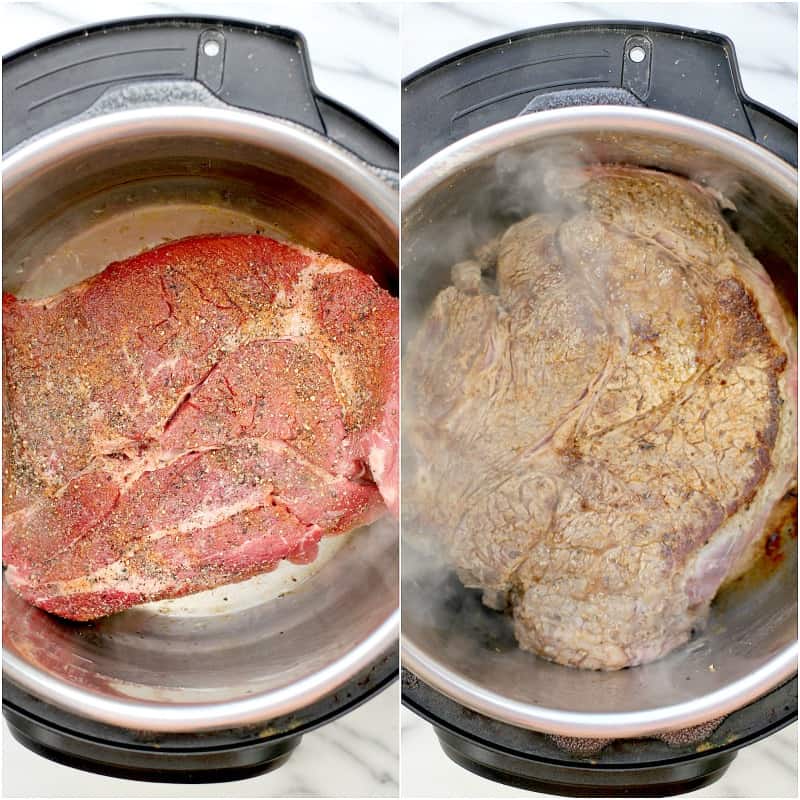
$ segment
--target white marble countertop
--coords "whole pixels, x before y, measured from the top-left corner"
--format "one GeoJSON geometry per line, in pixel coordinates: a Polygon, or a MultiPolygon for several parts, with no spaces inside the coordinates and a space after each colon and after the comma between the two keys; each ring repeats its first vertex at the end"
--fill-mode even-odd
{"type": "MultiPolygon", "coordinates": [[[[407,3],[402,9],[403,75],[457,50],[496,36],[531,27],[594,19],[641,20],[702,28],[728,35],[735,43],[745,91],[753,98],[797,120],[797,6],[793,3],[776,4],[760,3],[722,4],[682,3],[407,3]]],[[[432,727],[404,708],[401,713],[402,739],[401,785],[404,796],[469,797],[512,797],[535,796],[473,775],[450,761],[439,746],[432,727]]],[[[793,725],[774,736],[741,752],[725,776],[717,783],[691,794],[708,797],[797,797],[797,725],[793,725]]]]}
{"type": "MultiPolygon", "coordinates": [[[[82,0],[70,3],[62,1],[49,3],[3,3],[0,48],[3,54],[52,35],[89,24],[125,17],[178,13],[217,15],[280,25],[302,31],[306,40],[318,89],[362,114],[394,136],[399,136],[399,82],[400,68],[398,31],[399,7],[394,4],[369,5],[268,2],[147,2],[82,0]]],[[[3,797],[167,797],[398,796],[398,688],[396,684],[346,717],[305,736],[299,748],[284,767],[264,776],[228,784],[201,786],[177,786],[124,781],[85,773],[50,762],[24,749],[4,729],[3,746],[3,797]]]]}

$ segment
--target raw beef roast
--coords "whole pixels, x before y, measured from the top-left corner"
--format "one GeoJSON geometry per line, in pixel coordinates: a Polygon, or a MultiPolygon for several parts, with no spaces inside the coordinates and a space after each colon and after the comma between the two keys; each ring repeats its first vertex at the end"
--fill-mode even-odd
{"type": "Polygon", "coordinates": [[[4,334],[6,365],[6,457],[3,554],[10,586],[33,604],[64,617],[87,621],[153,599],[173,597],[244,579],[275,567],[283,558],[302,563],[314,559],[319,539],[369,522],[397,502],[396,450],[398,417],[398,302],[366,275],[333,258],[259,236],[202,236],[174,242],[108,267],[102,273],[51,298],[33,301],[4,297],[4,334]]]}
{"type": "Polygon", "coordinates": [[[796,465],[796,355],[792,331],[767,274],[725,222],[711,194],[676,176],[631,168],[601,167],[572,171],[550,185],[547,206],[555,211],[524,218],[472,260],[453,267],[453,285],[439,293],[411,347],[405,380],[408,403],[404,420],[414,464],[403,506],[413,527],[437,539],[466,586],[482,588],[487,604],[511,609],[520,646],[564,665],[611,670],[654,660],[686,641],[705,616],[720,585],[794,480],[796,465]]]}

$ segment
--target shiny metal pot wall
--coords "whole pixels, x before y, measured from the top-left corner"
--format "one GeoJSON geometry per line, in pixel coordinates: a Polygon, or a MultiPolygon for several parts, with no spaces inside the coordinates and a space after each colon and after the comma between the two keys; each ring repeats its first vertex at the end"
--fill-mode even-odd
{"type": "MultiPolygon", "coordinates": [[[[28,296],[44,296],[103,268],[109,262],[178,236],[221,231],[264,231],[338,256],[369,273],[390,290],[397,286],[397,192],[371,169],[331,142],[304,129],[259,115],[225,109],[189,107],[132,109],[68,125],[19,147],[4,162],[4,289],[28,296]]],[[[269,576],[182,600],[145,606],[87,625],[69,624],[25,604],[9,591],[3,591],[4,675],[37,696],[81,715],[120,726],[157,731],[194,731],[251,724],[288,714],[337,689],[361,669],[382,657],[396,639],[398,612],[397,523],[386,518],[366,528],[324,542],[319,560],[309,568],[284,564],[269,576]]]]}
{"type": "MultiPolygon", "coordinates": [[[[740,708],[789,678],[797,669],[796,543],[773,574],[726,592],[715,603],[706,631],[668,656],[649,665],[608,673],[572,669],[541,660],[516,647],[507,617],[481,608],[478,599],[460,588],[446,568],[418,555],[409,536],[403,550],[403,664],[433,687],[470,708],[514,725],[557,734],[614,738],[635,736],[698,724],[740,708]]],[[[719,190],[736,206],[729,219],[792,302],[796,302],[797,171],[761,147],[718,128],[677,115],[638,108],[580,107],[535,113],[495,125],[445,148],[410,173],[402,182],[402,304],[404,341],[412,337],[418,320],[437,292],[449,283],[449,267],[515,220],[536,210],[536,181],[544,166],[621,162],[666,170],[688,176],[719,190]]]]}

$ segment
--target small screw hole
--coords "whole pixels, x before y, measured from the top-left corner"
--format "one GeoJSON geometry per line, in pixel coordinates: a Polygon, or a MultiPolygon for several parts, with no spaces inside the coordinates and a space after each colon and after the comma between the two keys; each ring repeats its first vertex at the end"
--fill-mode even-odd
{"type": "Polygon", "coordinates": [[[220,51],[220,46],[218,42],[213,40],[209,40],[204,43],[203,47],[203,51],[205,55],[212,58],[218,55],[220,51]]]}
{"type": "Polygon", "coordinates": [[[640,46],[635,46],[630,49],[628,56],[635,63],[640,63],[645,60],[646,56],[646,52],[644,48],[640,46]]]}

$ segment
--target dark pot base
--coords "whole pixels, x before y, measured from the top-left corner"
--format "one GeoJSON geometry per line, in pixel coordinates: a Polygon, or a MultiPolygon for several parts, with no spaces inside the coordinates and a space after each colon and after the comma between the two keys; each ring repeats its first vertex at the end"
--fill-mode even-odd
{"type": "Polygon", "coordinates": [[[52,761],[81,770],[117,778],[153,782],[176,783],[214,783],[247,779],[277,769],[286,763],[301,741],[301,735],[272,742],[265,742],[236,747],[212,748],[166,752],[154,747],[127,747],[78,735],[49,726],[41,721],[33,721],[6,705],[4,716],[14,738],[30,750],[52,761]]]}
{"type": "Polygon", "coordinates": [[[385,688],[397,677],[398,654],[396,646],[373,664],[359,672],[339,690],[292,714],[260,724],[237,728],[190,733],[166,733],[139,731],[117,727],[73,714],[36,698],[8,680],[3,681],[3,714],[12,734],[23,746],[48,759],[78,769],[119,778],[164,783],[215,783],[246,779],[277,769],[286,763],[301,741],[303,735],[353,710],[385,688]]]}
{"type": "Polygon", "coordinates": [[[578,797],[663,797],[683,794],[713,783],[723,776],[736,756],[735,752],[714,755],[707,760],[690,762],[678,768],[673,766],[668,769],[662,767],[621,770],[607,769],[599,771],[595,768],[566,767],[530,761],[476,744],[439,728],[434,728],[446,755],[460,766],[484,778],[521,789],[556,795],[578,797]]]}
{"type": "Polygon", "coordinates": [[[445,754],[458,765],[484,778],[521,789],[573,797],[659,797],[683,794],[713,783],[723,776],[739,750],[776,732],[797,719],[797,676],[750,705],[729,715],[701,741],[674,746],[655,738],[612,741],[591,757],[571,755],[560,748],[552,738],[544,734],[510,725],[470,710],[437,691],[404,668],[402,672],[403,703],[433,726],[445,754]]]}

